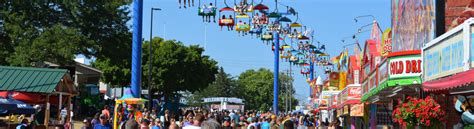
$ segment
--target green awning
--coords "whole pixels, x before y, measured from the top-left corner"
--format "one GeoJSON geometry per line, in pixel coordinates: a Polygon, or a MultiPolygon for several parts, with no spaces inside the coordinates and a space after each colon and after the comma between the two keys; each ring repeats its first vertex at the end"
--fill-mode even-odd
{"type": "Polygon", "coordinates": [[[64,75],[68,75],[67,70],[65,69],[53,69],[43,68],[21,67],[14,67],[0,66],[0,91],[17,91],[21,92],[42,93],[53,93],[58,85],[61,83],[61,79],[66,78],[68,79],[62,81],[70,81],[63,84],[71,84],[72,82],[69,77],[64,75]]]}
{"type": "Polygon", "coordinates": [[[375,88],[374,88],[367,93],[362,96],[361,99],[362,102],[366,102],[369,98],[380,93],[382,91],[391,87],[402,86],[409,86],[413,85],[414,80],[415,81],[419,84],[421,83],[421,78],[419,77],[409,77],[407,78],[402,78],[392,79],[388,79],[387,81],[380,83],[380,85],[375,88]]]}

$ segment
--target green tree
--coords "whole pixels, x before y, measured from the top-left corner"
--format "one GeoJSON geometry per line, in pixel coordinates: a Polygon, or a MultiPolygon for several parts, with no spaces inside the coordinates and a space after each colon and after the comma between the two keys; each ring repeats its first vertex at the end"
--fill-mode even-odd
{"type": "MultiPolygon", "coordinates": [[[[185,46],[181,42],[173,40],[164,40],[160,38],[154,38],[152,44],[153,51],[152,55],[152,87],[151,94],[160,91],[166,98],[173,97],[177,91],[185,91],[194,92],[205,88],[215,80],[215,75],[218,71],[217,62],[210,58],[209,56],[203,55],[204,49],[196,45],[185,46]]],[[[149,50],[148,49],[150,44],[147,40],[143,45],[143,64],[143,76],[144,78],[148,77],[149,50]]],[[[148,82],[144,80],[144,86],[147,86],[148,82]]]]}
{"type": "Polygon", "coordinates": [[[194,93],[193,94],[192,96],[188,98],[188,103],[189,101],[190,105],[197,106],[201,106],[202,99],[208,97],[238,97],[239,93],[238,94],[239,90],[236,86],[237,86],[235,81],[233,77],[232,78],[230,74],[225,73],[224,69],[220,66],[218,73],[214,76],[216,77],[215,81],[208,86],[208,87],[198,91],[194,93]]]}
{"type": "Polygon", "coordinates": [[[30,66],[31,62],[47,61],[63,65],[72,63],[76,55],[80,54],[90,58],[94,56],[97,60],[92,64],[103,70],[104,74],[102,81],[108,82],[117,85],[122,83],[126,85],[129,81],[130,77],[131,39],[131,33],[126,23],[130,20],[128,7],[131,1],[91,1],[87,0],[83,1],[13,1],[1,0],[0,5],[0,46],[0,65],[25,66],[30,66]]]}
{"type": "MultiPolygon", "coordinates": [[[[238,93],[242,93],[239,95],[242,96],[245,102],[246,109],[253,109],[267,111],[272,107],[273,101],[273,72],[267,69],[262,68],[257,70],[248,70],[240,74],[237,81],[239,86],[237,88],[243,89],[238,93]]],[[[293,82],[292,78],[280,72],[279,79],[279,101],[278,105],[280,110],[284,110],[285,105],[284,92],[282,92],[283,89],[293,82]]],[[[289,97],[293,100],[293,103],[297,103],[296,98],[295,100],[293,95],[289,97]]],[[[294,90],[291,91],[294,92],[294,90]]]]}

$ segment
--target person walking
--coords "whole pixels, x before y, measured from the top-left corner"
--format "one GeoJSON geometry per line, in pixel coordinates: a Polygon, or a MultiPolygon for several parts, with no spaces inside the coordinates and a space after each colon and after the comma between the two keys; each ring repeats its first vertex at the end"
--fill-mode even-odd
{"type": "Polygon", "coordinates": [[[156,119],[155,121],[155,125],[152,126],[152,129],[163,129],[162,125],[161,127],[161,123],[160,119],[156,119]]]}
{"type": "Polygon", "coordinates": [[[103,113],[108,121],[110,118],[110,111],[108,105],[105,105],[102,111],[102,115],[103,113]]]}
{"type": "Polygon", "coordinates": [[[194,118],[193,125],[187,126],[182,129],[201,129],[201,125],[204,120],[204,116],[202,114],[198,113],[199,114],[196,114],[194,118]]]}
{"type": "Polygon", "coordinates": [[[268,118],[263,121],[265,122],[262,122],[261,127],[261,129],[270,129],[270,118],[269,120],[268,118]]]}
{"type": "Polygon", "coordinates": [[[112,129],[110,125],[107,120],[107,116],[105,114],[101,114],[99,118],[100,122],[100,124],[98,124],[94,125],[94,129],[112,129]]]}

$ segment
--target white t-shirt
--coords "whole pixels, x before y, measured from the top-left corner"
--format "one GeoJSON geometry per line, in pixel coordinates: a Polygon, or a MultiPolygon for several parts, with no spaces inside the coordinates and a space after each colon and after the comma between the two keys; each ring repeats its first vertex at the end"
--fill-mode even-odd
{"type": "Polygon", "coordinates": [[[183,127],[183,129],[200,129],[202,128],[197,126],[191,125],[183,127]]]}

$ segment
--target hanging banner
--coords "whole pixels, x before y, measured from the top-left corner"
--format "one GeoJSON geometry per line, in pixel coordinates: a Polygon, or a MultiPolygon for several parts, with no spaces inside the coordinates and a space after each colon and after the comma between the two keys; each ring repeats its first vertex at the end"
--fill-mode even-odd
{"type": "Polygon", "coordinates": [[[340,72],[339,75],[339,81],[338,85],[339,83],[338,90],[341,90],[345,88],[347,83],[346,77],[347,79],[347,73],[345,72],[340,72]]]}
{"type": "Polygon", "coordinates": [[[339,90],[339,78],[340,80],[339,73],[337,72],[331,72],[330,75],[330,86],[328,87],[330,91],[339,90]]]}
{"type": "Polygon", "coordinates": [[[435,11],[435,0],[425,0],[421,1],[413,0],[392,0],[392,49],[393,52],[412,50],[420,50],[423,44],[427,43],[435,38],[435,28],[436,24],[435,11]]]}
{"type": "Polygon", "coordinates": [[[389,58],[389,62],[390,66],[388,68],[389,73],[389,78],[391,79],[409,77],[417,77],[421,76],[422,70],[422,60],[421,55],[412,55],[408,56],[403,56],[391,57],[389,58]]]}
{"type": "Polygon", "coordinates": [[[364,104],[353,104],[355,105],[351,105],[350,108],[350,116],[355,117],[363,117],[364,115],[364,104]]]}
{"type": "Polygon", "coordinates": [[[390,51],[391,53],[392,45],[392,33],[391,28],[389,28],[385,30],[382,35],[381,48],[381,50],[380,51],[382,56],[387,56],[390,51]]]}

